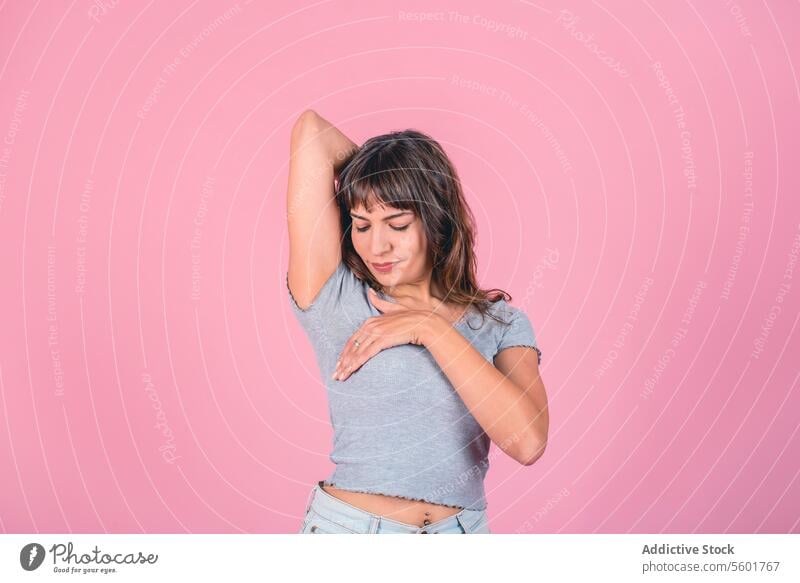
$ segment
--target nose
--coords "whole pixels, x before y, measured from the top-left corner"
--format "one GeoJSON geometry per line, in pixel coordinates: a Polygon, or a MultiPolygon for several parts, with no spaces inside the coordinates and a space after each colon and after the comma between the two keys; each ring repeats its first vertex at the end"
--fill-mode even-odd
{"type": "Polygon", "coordinates": [[[370,250],[374,258],[375,257],[379,257],[391,249],[390,235],[382,228],[374,228],[372,231],[372,235],[370,243],[370,250]]]}

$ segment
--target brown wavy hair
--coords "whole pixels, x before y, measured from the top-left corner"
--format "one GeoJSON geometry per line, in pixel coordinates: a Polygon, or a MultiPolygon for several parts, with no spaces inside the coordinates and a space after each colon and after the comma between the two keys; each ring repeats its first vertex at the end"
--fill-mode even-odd
{"type": "Polygon", "coordinates": [[[456,169],[438,142],[429,136],[413,128],[371,137],[346,161],[339,171],[336,193],[342,224],[342,260],[357,277],[379,292],[385,292],[384,288],[373,276],[354,249],[352,241],[352,219],[350,211],[362,205],[369,210],[376,201],[400,209],[413,211],[421,220],[427,240],[427,251],[433,267],[432,278],[446,293],[445,299],[464,307],[472,306],[478,310],[483,318],[487,315],[500,322],[489,310],[490,305],[503,299],[510,301],[511,295],[500,289],[482,290],[476,283],[475,220],[466,202],[456,169]]]}

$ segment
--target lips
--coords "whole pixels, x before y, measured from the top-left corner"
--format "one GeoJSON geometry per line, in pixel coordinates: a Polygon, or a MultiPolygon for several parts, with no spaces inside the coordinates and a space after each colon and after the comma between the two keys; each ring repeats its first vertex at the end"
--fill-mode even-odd
{"type": "Polygon", "coordinates": [[[380,272],[384,272],[385,273],[390,271],[397,262],[389,262],[385,263],[371,263],[374,269],[380,272]]]}

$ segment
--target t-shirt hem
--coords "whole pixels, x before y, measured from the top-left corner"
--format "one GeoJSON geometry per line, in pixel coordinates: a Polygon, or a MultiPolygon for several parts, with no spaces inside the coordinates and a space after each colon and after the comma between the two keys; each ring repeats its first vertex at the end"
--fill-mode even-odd
{"type": "Polygon", "coordinates": [[[520,343],[513,343],[508,345],[502,346],[498,352],[498,353],[503,350],[507,348],[518,347],[525,347],[534,349],[537,353],[539,362],[540,365],[542,361],[542,353],[540,349],[536,346],[532,344],[520,343]]]}
{"type": "Polygon", "coordinates": [[[402,498],[407,500],[440,505],[452,508],[481,511],[485,510],[488,506],[484,503],[481,507],[474,507],[469,505],[451,504],[431,498],[414,497],[391,491],[384,490],[354,487],[342,484],[342,482],[335,482],[331,480],[322,480],[322,484],[328,486],[332,486],[342,490],[370,494],[377,494],[402,498]]]}

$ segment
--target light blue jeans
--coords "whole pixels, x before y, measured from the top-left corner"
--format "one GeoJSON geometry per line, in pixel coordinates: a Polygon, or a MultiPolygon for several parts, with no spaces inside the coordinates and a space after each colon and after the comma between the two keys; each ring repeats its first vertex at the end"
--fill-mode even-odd
{"type": "Polygon", "coordinates": [[[322,489],[320,480],[315,486],[310,494],[303,523],[298,534],[490,534],[486,510],[477,510],[463,509],[457,513],[441,520],[422,527],[400,522],[365,511],[333,496],[322,489]]]}

